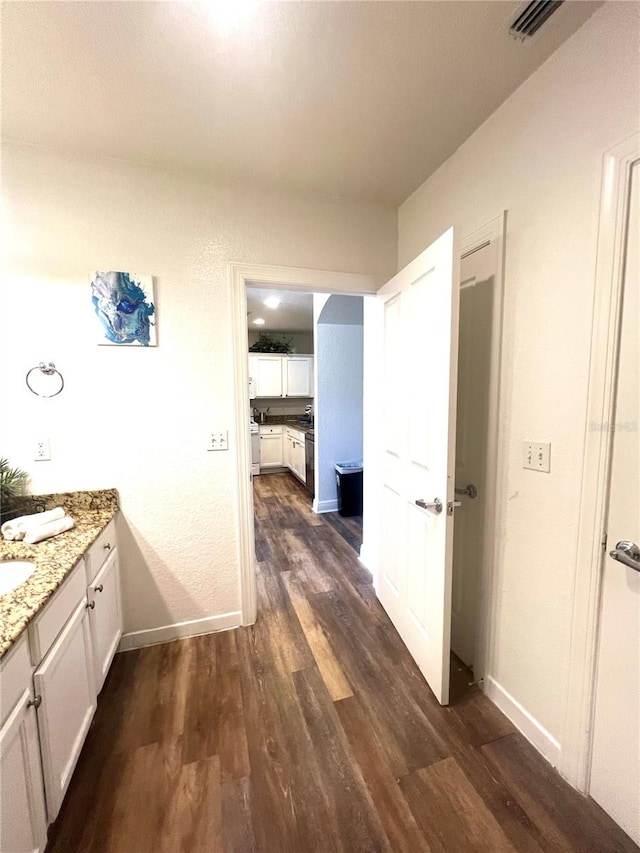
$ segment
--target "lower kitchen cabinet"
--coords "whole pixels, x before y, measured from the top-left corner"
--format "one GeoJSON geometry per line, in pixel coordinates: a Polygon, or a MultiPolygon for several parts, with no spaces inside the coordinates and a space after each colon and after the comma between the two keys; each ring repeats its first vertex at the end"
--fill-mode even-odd
{"type": "Polygon", "coordinates": [[[266,427],[268,426],[260,426],[260,468],[265,468],[282,467],[284,463],[283,432],[282,426],[266,427]]]}
{"type": "Polygon", "coordinates": [[[51,823],[57,815],[79,756],[96,708],[93,655],[87,605],[84,597],[78,604],[51,648],[34,673],[34,686],[36,701],[40,700],[38,711],[38,719],[48,819],[51,823]]]}
{"type": "Polygon", "coordinates": [[[25,636],[16,645],[0,675],[2,683],[2,725],[0,729],[0,850],[7,853],[43,853],[47,840],[47,823],[36,713],[32,687],[32,670],[25,636]]]}
{"type": "Polygon", "coordinates": [[[305,434],[298,430],[288,428],[286,438],[286,466],[304,483],[306,479],[305,434]]]}

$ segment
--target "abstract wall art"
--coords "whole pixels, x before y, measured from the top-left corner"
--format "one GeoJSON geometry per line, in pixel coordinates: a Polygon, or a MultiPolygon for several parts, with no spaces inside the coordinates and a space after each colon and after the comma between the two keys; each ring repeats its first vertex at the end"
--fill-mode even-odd
{"type": "Polygon", "coordinates": [[[97,271],[90,274],[91,294],[95,312],[101,323],[103,336],[98,342],[103,345],[117,345],[156,346],[157,339],[156,334],[154,293],[152,276],[120,271],[97,271]]]}

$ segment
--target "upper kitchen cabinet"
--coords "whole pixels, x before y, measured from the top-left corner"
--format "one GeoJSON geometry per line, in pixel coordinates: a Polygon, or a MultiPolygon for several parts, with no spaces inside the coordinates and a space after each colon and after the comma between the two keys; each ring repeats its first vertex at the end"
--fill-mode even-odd
{"type": "Polygon", "coordinates": [[[249,358],[249,367],[250,387],[252,386],[252,397],[283,397],[283,384],[282,357],[277,355],[251,354],[249,358]]]}
{"type": "Polygon", "coordinates": [[[303,397],[307,398],[313,396],[313,357],[306,355],[301,356],[285,355],[249,354],[249,374],[250,398],[289,397],[303,397]]]}
{"type": "Polygon", "coordinates": [[[310,356],[285,356],[282,361],[283,377],[283,396],[288,397],[313,397],[313,358],[310,356]]]}

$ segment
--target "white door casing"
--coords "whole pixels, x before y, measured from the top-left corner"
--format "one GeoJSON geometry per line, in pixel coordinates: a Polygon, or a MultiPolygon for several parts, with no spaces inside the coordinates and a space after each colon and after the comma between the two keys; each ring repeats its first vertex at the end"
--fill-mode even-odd
{"type": "Polygon", "coordinates": [[[640,548],[640,162],[632,170],[620,333],[614,417],[612,423],[600,425],[611,432],[613,442],[607,526],[607,545],[602,567],[602,585],[595,699],[590,794],[636,842],[640,844],[640,560],[637,570],[608,556],[621,540],[633,541],[640,548]]]}
{"type": "Polygon", "coordinates": [[[453,229],[449,229],[379,291],[382,324],[380,342],[382,350],[381,398],[384,402],[383,426],[377,451],[379,478],[380,558],[375,580],[377,594],[441,705],[448,703],[450,638],[453,520],[447,505],[454,500],[456,396],[459,291],[453,229]],[[437,501],[443,509],[437,512],[437,501]]]}

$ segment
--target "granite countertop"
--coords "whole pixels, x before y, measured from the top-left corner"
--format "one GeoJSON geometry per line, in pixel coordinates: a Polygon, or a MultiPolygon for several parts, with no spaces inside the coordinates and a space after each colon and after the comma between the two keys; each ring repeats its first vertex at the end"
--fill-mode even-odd
{"type": "Polygon", "coordinates": [[[263,423],[257,421],[260,426],[282,426],[292,428],[304,433],[307,433],[314,430],[314,426],[307,424],[301,424],[297,418],[293,419],[288,419],[276,416],[268,416],[263,423]]]}
{"type": "Polygon", "coordinates": [[[0,658],[9,650],[31,621],[44,606],[116,513],[118,509],[118,492],[114,489],[95,491],[75,492],[38,496],[46,510],[61,506],[75,521],[74,528],[45,541],[32,545],[0,539],[0,560],[27,560],[36,564],[34,572],[25,582],[0,598],[0,658]]]}

